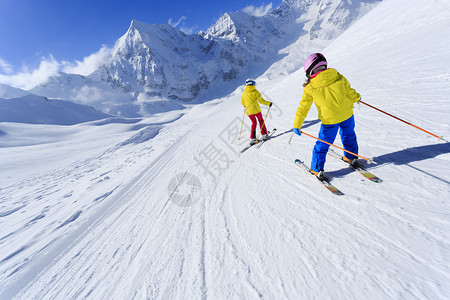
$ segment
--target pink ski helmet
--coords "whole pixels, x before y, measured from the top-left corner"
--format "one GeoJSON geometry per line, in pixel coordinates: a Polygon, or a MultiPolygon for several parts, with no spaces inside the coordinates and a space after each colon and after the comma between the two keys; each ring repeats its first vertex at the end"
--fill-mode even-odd
{"type": "Polygon", "coordinates": [[[311,72],[318,67],[323,66],[327,66],[327,62],[326,59],[323,54],[319,53],[314,53],[307,58],[305,62],[304,67],[305,72],[307,77],[311,76],[311,72]]]}

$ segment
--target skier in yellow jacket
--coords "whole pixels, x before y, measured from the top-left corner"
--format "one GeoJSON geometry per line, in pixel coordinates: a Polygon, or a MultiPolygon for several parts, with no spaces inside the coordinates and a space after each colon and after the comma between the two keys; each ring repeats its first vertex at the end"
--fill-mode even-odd
{"type": "Polygon", "coordinates": [[[245,108],[246,112],[252,123],[250,137],[251,139],[250,144],[253,144],[257,142],[256,134],[257,120],[258,120],[260,125],[262,137],[261,138],[262,140],[267,139],[267,130],[262,116],[261,109],[259,103],[272,107],[272,102],[264,100],[261,95],[259,91],[255,87],[256,81],[252,79],[247,79],[245,82],[246,86],[242,95],[241,99],[241,103],[245,108]]]}
{"type": "MultiPolygon", "coordinates": [[[[327,62],[324,56],[318,52],[308,57],[304,66],[307,78],[301,101],[296,113],[294,123],[294,131],[297,135],[301,135],[300,127],[301,128],[311,106],[314,101],[318,111],[319,117],[322,123],[319,134],[319,138],[329,143],[333,143],[339,130],[344,149],[352,152],[358,154],[358,147],[355,129],[355,123],[353,115],[353,104],[358,102],[361,98],[360,94],[355,91],[345,77],[333,69],[327,69],[327,62]]],[[[318,140],[313,150],[310,172],[314,174],[321,180],[326,179],[323,174],[324,166],[329,145],[318,140]]],[[[343,159],[351,164],[357,165],[357,157],[349,153],[345,152],[343,159]]]]}

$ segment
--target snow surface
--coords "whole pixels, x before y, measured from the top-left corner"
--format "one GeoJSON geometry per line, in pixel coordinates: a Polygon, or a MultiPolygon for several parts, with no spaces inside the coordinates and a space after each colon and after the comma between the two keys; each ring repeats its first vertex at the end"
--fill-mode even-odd
{"type": "Polygon", "coordinates": [[[15,88],[4,84],[0,84],[0,98],[5,99],[9,99],[16,98],[24,96],[31,94],[30,93],[21,89],[15,88]]]}
{"type": "Polygon", "coordinates": [[[38,124],[71,125],[111,117],[111,116],[96,110],[94,108],[82,105],[76,104],[72,102],[59,100],[51,100],[47,98],[30,94],[19,98],[7,99],[0,99],[0,119],[3,122],[12,122],[38,124]]]}
{"type": "MultiPolygon", "coordinates": [[[[253,148],[240,155],[239,151],[248,140],[248,118],[244,123],[243,137],[238,140],[243,111],[240,103],[241,87],[227,97],[194,106],[186,111],[172,111],[141,119],[112,118],[69,126],[0,123],[0,299],[259,299],[450,299],[450,145],[366,106],[354,107],[361,155],[374,158],[376,164],[369,165],[369,170],[384,180],[381,184],[370,182],[335,159],[328,158],[326,172],[345,195],[333,196],[313,178],[294,165],[295,157],[310,161],[314,141],[307,136],[294,137],[289,145],[294,114],[302,93],[303,70],[291,74],[272,80],[267,73],[258,79],[257,87],[265,98],[274,102],[267,122],[269,128],[278,128],[277,136],[259,149],[253,148]]],[[[342,72],[362,95],[364,101],[447,139],[450,135],[449,113],[450,75],[446,66],[450,61],[450,41],[444,38],[450,25],[450,2],[435,0],[423,1],[385,0],[323,50],[331,66],[342,72]]],[[[302,130],[316,135],[320,125],[313,107],[302,130]]]]}

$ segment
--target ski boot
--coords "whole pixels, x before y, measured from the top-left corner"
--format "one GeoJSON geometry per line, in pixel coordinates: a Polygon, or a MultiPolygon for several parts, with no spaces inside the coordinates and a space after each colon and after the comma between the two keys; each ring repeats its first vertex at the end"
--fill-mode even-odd
{"type": "Polygon", "coordinates": [[[250,145],[253,145],[257,143],[259,141],[255,138],[251,138],[250,141],[250,145]]]}
{"type": "Polygon", "coordinates": [[[357,158],[351,159],[348,158],[344,156],[343,155],[342,160],[350,164],[353,168],[357,169],[358,168],[362,168],[363,166],[359,163],[357,158]]]}
{"type": "Polygon", "coordinates": [[[310,168],[309,172],[316,176],[319,181],[325,181],[329,180],[325,177],[324,172],[323,170],[322,170],[318,172],[311,169],[310,168]]]}

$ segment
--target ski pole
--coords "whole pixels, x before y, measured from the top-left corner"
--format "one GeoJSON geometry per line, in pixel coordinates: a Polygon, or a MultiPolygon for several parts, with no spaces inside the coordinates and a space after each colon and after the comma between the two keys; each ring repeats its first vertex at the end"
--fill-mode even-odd
{"type": "Polygon", "coordinates": [[[243,127],[244,120],[246,111],[245,112],[245,108],[244,107],[244,112],[243,116],[242,121],[240,132],[238,140],[240,140],[241,135],[243,127]]]}
{"type": "Polygon", "coordinates": [[[384,111],[366,103],[360,100],[359,102],[360,102],[372,108],[389,116],[394,118],[411,126],[418,129],[423,131],[441,140],[441,139],[447,141],[441,137],[443,136],[440,137],[419,127],[408,122],[390,114],[384,111]]]}
{"type": "Polygon", "coordinates": [[[331,143],[325,141],[314,136],[309,134],[302,131],[301,132],[301,133],[306,135],[310,137],[320,141],[329,145],[337,148],[351,154],[356,156],[365,160],[370,164],[370,163],[374,162],[372,158],[366,158],[350,151],[346,150],[345,149],[331,143]]]}
{"type": "Polygon", "coordinates": [[[291,141],[294,135],[294,132],[292,132],[291,136],[288,143],[291,144],[291,141]]]}
{"type": "Polygon", "coordinates": [[[265,125],[265,122],[269,113],[271,106],[269,106],[269,108],[263,121],[263,124],[259,127],[261,127],[260,130],[260,132],[259,132],[257,140],[259,140],[259,137],[262,131],[262,129],[265,125]]]}

